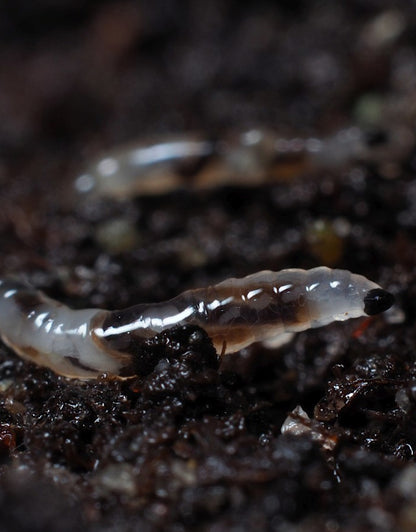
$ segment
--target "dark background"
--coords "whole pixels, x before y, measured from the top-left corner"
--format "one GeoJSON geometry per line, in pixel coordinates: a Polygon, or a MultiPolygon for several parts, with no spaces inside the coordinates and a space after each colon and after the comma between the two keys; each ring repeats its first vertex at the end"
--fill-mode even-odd
{"type": "Polygon", "coordinates": [[[122,307],[141,301],[165,300],[189,288],[267,268],[334,266],[362,273],[394,292],[399,302],[395,314],[374,320],[361,335],[355,322],[300,334],[293,343],[274,353],[255,346],[218,364],[207,338],[180,330],[147,347],[146,355],[155,360],[149,374],[132,382],[104,380],[83,384],[58,377],[47,370],[23,362],[3,345],[0,355],[0,530],[211,530],[358,531],[381,530],[413,530],[416,525],[415,418],[415,264],[416,195],[413,150],[399,157],[392,153],[383,164],[360,164],[324,171],[320,175],[248,191],[239,187],[195,194],[179,192],[156,198],[132,198],[121,204],[99,199],[85,203],[76,197],[71,183],[89,160],[117,144],[150,135],[196,130],[213,134],[256,126],[275,128],[283,137],[328,136],[352,124],[394,135],[398,126],[413,134],[416,109],[416,7],[413,1],[316,1],[256,2],[208,1],[94,2],[66,0],[0,3],[0,263],[2,273],[18,274],[72,306],[122,307]],[[299,403],[312,419],[303,437],[279,434],[287,414],[299,403]]]}

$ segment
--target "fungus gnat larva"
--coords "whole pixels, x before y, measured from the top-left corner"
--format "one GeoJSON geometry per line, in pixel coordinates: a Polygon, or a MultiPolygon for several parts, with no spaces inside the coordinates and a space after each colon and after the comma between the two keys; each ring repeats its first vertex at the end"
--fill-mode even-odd
{"type": "Polygon", "coordinates": [[[57,373],[69,377],[84,379],[93,378],[104,372],[123,377],[127,377],[141,372],[134,360],[139,342],[173,327],[183,325],[197,325],[206,331],[219,355],[235,352],[254,342],[279,340],[280,335],[322,326],[334,321],[381,313],[393,304],[393,296],[365,277],[343,270],[318,267],[310,270],[290,269],[278,272],[264,271],[239,279],[228,279],[214,286],[187,291],[167,302],[136,305],[123,310],[110,311],[97,309],[73,310],[35,290],[10,280],[2,280],[0,286],[0,333],[3,341],[22,357],[52,369],[57,373]]]}
{"type": "MultiPolygon", "coordinates": [[[[141,372],[135,355],[140,342],[172,327],[183,325],[195,325],[205,330],[219,355],[235,352],[255,342],[277,345],[289,334],[343,320],[383,312],[393,304],[393,296],[365,277],[343,270],[318,267],[311,270],[288,269],[278,272],[262,271],[240,279],[231,278],[213,286],[186,291],[170,301],[152,304],[141,304],[119,311],[93,309],[73,310],[38,291],[11,279],[0,280],[0,335],[4,342],[25,359],[50,368],[57,373],[69,377],[83,379],[95,378],[103,372],[124,378],[141,372]]],[[[205,188],[229,184],[252,186],[283,176],[294,175],[330,166],[342,166],[357,159],[378,160],[386,152],[373,142],[368,143],[363,132],[357,128],[341,132],[327,139],[285,140],[270,132],[255,130],[245,132],[232,141],[213,141],[192,135],[158,140],[115,151],[91,165],[89,171],[74,182],[78,192],[123,198],[134,194],[165,193],[182,186],[205,188]]]]}
{"type": "Polygon", "coordinates": [[[135,195],[166,193],[181,187],[196,189],[204,189],[227,185],[252,186],[307,174],[313,174],[325,169],[338,169],[361,160],[377,164],[406,157],[414,140],[413,135],[389,135],[383,131],[371,134],[356,127],[349,127],[325,138],[282,138],[271,130],[255,129],[217,139],[212,139],[196,134],[185,134],[136,143],[113,151],[92,163],[75,182],[76,190],[82,194],[89,193],[116,198],[124,198],[135,195]]]}

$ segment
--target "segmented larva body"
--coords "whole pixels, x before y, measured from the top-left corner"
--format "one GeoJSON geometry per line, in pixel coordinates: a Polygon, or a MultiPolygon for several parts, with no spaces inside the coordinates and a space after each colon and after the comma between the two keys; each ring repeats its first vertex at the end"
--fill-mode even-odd
{"type": "Polygon", "coordinates": [[[203,189],[226,185],[253,186],[298,175],[318,172],[324,169],[339,168],[358,161],[369,161],[373,163],[380,163],[386,160],[399,159],[408,154],[413,137],[405,138],[380,132],[371,135],[354,126],[340,131],[326,138],[299,138],[287,139],[270,130],[254,129],[219,139],[212,139],[196,134],[186,134],[151,140],[116,149],[91,164],[85,173],[78,177],[74,185],[78,192],[120,198],[136,195],[165,193],[181,187],[203,189]]]}
{"type": "MultiPolygon", "coordinates": [[[[140,373],[138,350],[141,342],[175,326],[192,325],[205,329],[219,355],[237,351],[254,342],[262,341],[268,345],[277,345],[293,333],[332,322],[382,312],[391,306],[394,297],[364,277],[347,271],[319,267],[308,271],[291,269],[278,272],[264,271],[239,279],[229,279],[210,287],[186,291],[170,301],[152,304],[141,304],[119,311],[109,311],[97,309],[73,310],[35,290],[10,279],[0,280],[0,335],[3,341],[23,357],[65,376],[83,379],[93,378],[104,372],[123,377],[140,373]]],[[[75,182],[77,192],[122,199],[137,194],[158,194],[182,187],[200,189],[232,184],[254,186],[269,181],[334,167],[339,168],[359,160],[380,162],[390,157],[399,158],[409,147],[409,143],[395,143],[395,135],[390,140],[384,135],[369,136],[358,128],[349,128],[324,139],[283,139],[273,132],[255,129],[218,141],[191,134],[140,143],[111,152],[91,165],[75,182]]]]}
{"type": "Polygon", "coordinates": [[[136,359],[141,342],[165,330],[182,325],[195,325],[205,330],[219,355],[235,352],[255,342],[262,341],[276,342],[283,334],[292,333],[338,321],[379,313],[390,307],[393,302],[393,296],[365,277],[343,270],[320,267],[311,270],[289,269],[278,272],[264,271],[239,279],[229,279],[213,286],[186,291],[170,301],[152,304],[141,304],[122,310],[111,311],[96,309],[73,310],[35,290],[10,280],[0,280],[0,334],[4,342],[23,357],[51,369],[64,376],[85,379],[93,378],[103,373],[126,377],[141,373],[136,359]]]}

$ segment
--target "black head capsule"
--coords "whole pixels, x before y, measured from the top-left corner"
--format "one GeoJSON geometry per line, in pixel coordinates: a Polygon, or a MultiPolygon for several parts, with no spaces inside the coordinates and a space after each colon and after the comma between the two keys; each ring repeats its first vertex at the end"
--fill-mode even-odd
{"type": "Polygon", "coordinates": [[[368,315],[375,315],[383,312],[390,308],[393,304],[395,300],[394,296],[390,293],[380,288],[378,288],[369,291],[364,298],[364,312],[368,315]]]}

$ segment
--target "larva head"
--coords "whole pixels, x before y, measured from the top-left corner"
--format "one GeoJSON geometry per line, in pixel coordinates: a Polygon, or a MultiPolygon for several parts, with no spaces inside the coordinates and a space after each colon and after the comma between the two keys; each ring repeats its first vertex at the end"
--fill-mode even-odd
{"type": "Polygon", "coordinates": [[[369,316],[378,314],[387,310],[393,305],[394,301],[394,296],[390,293],[380,288],[376,288],[369,291],[364,298],[364,312],[369,316]]]}
{"type": "Polygon", "coordinates": [[[375,283],[360,275],[354,274],[345,270],[331,270],[327,268],[321,267],[308,271],[306,291],[307,295],[306,299],[312,327],[317,327],[335,321],[342,321],[353,318],[381,313],[391,307],[394,301],[394,297],[375,283]]]}

